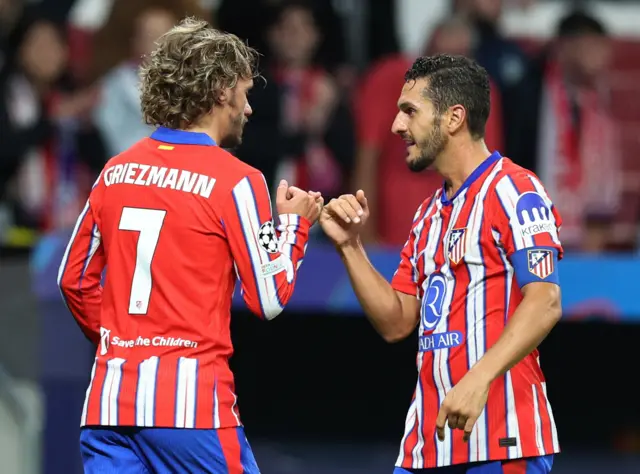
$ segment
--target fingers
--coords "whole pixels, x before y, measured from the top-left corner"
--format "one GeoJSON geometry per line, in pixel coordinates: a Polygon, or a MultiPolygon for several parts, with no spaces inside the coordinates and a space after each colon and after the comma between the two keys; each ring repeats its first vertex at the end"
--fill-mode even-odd
{"type": "Polygon", "coordinates": [[[360,203],[355,196],[351,195],[343,195],[339,198],[347,202],[351,207],[355,214],[354,218],[352,219],[354,223],[360,223],[360,217],[364,215],[364,211],[360,203]]]}
{"type": "Polygon", "coordinates": [[[289,187],[287,181],[283,179],[284,180],[281,180],[277,188],[276,193],[276,202],[283,202],[287,200],[288,199],[288,195],[289,187]]]}
{"type": "Polygon", "coordinates": [[[463,428],[462,429],[464,430],[463,439],[466,442],[468,442],[478,417],[476,416],[474,417],[469,417],[466,421],[463,428]]]}
{"type": "Polygon", "coordinates": [[[447,408],[443,405],[441,407],[436,420],[436,430],[437,436],[440,441],[444,441],[445,437],[444,433],[445,431],[445,424],[447,420],[449,414],[447,408]]]}
{"type": "Polygon", "coordinates": [[[368,212],[368,204],[367,199],[363,190],[359,189],[356,194],[356,198],[360,205],[363,210],[363,211],[368,212]]]}
{"type": "Polygon", "coordinates": [[[456,429],[458,425],[458,416],[454,414],[449,414],[448,419],[447,417],[448,424],[450,429],[456,429]]]}

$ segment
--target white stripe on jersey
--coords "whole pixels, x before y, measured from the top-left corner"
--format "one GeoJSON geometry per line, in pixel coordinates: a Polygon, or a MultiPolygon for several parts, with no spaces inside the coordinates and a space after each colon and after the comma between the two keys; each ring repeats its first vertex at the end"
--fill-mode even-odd
{"type": "MultiPolygon", "coordinates": [[[[419,352],[417,355],[417,363],[418,379],[416,387],[415,399],[407,416],[404,435],[400,446],[400,450],[396,465],[400,466],[403,460],[405,444],[417,421],[417,441],[412,451],[412,468],[419,468],[423,466],[424,462],[422,458],[422,449],[424,445],[424,440],[422,432],[422,407],[423,403],[422,396],[422,391],[420,379],[422,366],[422,361],[424,354],[419,352]]],[[[417,247],[425,226],[426,219],[430,218],[430,227],[424,252],[424,255],[431,254],[431,265],[424,268],[427,276],[435,270],[435,264],[433,264],[433,258],[437,249],[438,236],[440,235],[441,221],[441,217],[439,211],[441,208],[441,201],[437,193],[433,201],[437,207],[435,214],[429,218],[433,209],[433,205],[429,207],[421,223],[414,229],[415,235],[415,244],[413,254],[417,256],[416,259],[422,257],[417,252],[417,247]]],[[[422,334],[422,318],[420,317],[420,334],[422,334]]],[[[417,262],[412,262],[415,270],[417,267],[417,262]]],[[[425,258],[425,263],[429,260],[425,258]]]]}
{"type": "Polygon", "coordinates": [[[506,175],[499,180],[495,188],[497,196],[509,220],[509,225],[514,242],[515,251],[525,248],[532,247],[534,244],[533,236],[529,235],[524,235],[516,231],[513,227],[512,221],[518,217],[515,214],[516,206],[519,194],[510,177],[506,175]]]}
{"type": "MultiPolygon", "coordinates": [[[[467,248],[463,258],[470,277],[469,285],[466,298],[466,302],[467,353],[468,371],[477,363],[486,351],[485,326],[486,304],[485,265],[483,257],[481,239],[483,233],[484,213],[484,203],[489,189],[495,177],[502,170],[502,159],[494,167],[483,183],[480,190],[476,195],[466,224],[467,248]]],[[[488,430],[486,407],[480,415],[471,434],[469,442],[469,462],[484,461],[488,460],[489,453],[487,444],[488,430]]]]}
{"type": "MultiPolygon", "coordinates": [[[[451,270],[448,253],[448,243],[451,232],[456,227],[456,222],[465,203],[466,188],[457,197],[453,203],[450,219],[446,230],[439,240],[445,259],[444,263],[441,268],[441,272],[445,275],[447,289],[441,317],[433,332],[438,333],[447,332],[450,312],[454,294],[456,281],[451,270]]],[[[434,351],[433,377],[438,391],[439,405],[443,402],[446,395],[453,387],[449,364],[449,348],[445,348],[434,351]]],[[[445,427],[445,442],[436,441],[435,445],[437,457],[437,466],[449,466],[452,462],[452,448],[453,437],[448,423],[445,427]]],[[[435,264],[432,259],[431,265],[435,264]]]]}
{"type": "MultiPolygon", "coordinates": [[[[88,199],[85,205],[77,220],[73,231],[70,239],[67,246],[60,265],[58,271],[57,282],[58,286],[60,286],[64,271],[65,271],[70,251],[79,230],[81,224],[89,211],[90,207],[88,199]]],[[[66,301],[66,300],[63,293],[63,300],[66,301]]]]}
{"type": "Polygon", "coordinates": [[[231,408],[231,410],[235,418],[238,425],[242,425],[241,424],[238,413],[237,412],[237,398],[236,394],[232,391],[230,391],[234,399],[234,402],[231,408]]]}
{"type": "Polygon", "coordinates": [[[551,406],[548,398],[547,393],[546,382],[542,382],[541,384],[544,396],[546,402],[546,406],[547,412],[549,416],[552,432],[552,442],[553,452],[556,453],[560,450],[557,430],[555,421],[551,406]]]}
{"type": "MultiPolygon", "coordinates": [[[[295,274],[293,269],[292,258],[293,250],[298,238],[296,231],[299,229],[300,217],[294,214],[284,214],[278,216],[280,224],[277,229],[280,233],[279,242],[279,246],[284,264],[286,269],[287,280],[290,284],[292,282],[295,274]]],[[[303,259],[300,259],[297,264],[297,268],[299,268],[303,259]]],[[[308,241],[305,245],[305,253],[308,243],[308,241]]]]}
{"type": "MultiPolygon", "coordinates": [[[[513,388],[510,370],[505,375],[505,408],[507,437],[519,439],[519,427],[517,415],[513,388]]],[[[505,269],[507,281],[506,286],[507,293],[506,298],[507,303],[510,299],[514,275],[514,270],[508,259],[504,250],[499,244],[497,247],[505,269]]],[[[521,457],[521,448],[519,444],[515,446],[508,447],[508,458],[512,459],[521,457]]],[[[502,237],[497,231],[492,229],[492,234],[496,243],[500,243],[502,237]]],[[[505,310],[508,311],[508,303],[505,310]]]]}
{"type": "MultiPolygon", "coordinates": [[[[254,274],[262,310],[266,319],[271,319],[281,313],[284,307],[280,303],[274,276],[263,278],[261,274],[261,266],[269,262],[270,258],[269,254],[258,242],[258,232],[262,224],[257,211],[258,207],[253,190],[248,178],[244,178],[234,188],[232,192],[235,201],[236,209],[240,221],[254,274]]],[[[279,257],[283,259],[283,254],[279,257]]]]}
{"type": "Polygon", "coordinates": [[[539,455],[543,457],[546,453],[545,452],[542,434],[542,419],[540,414],[540,410],[536,385],[532,383],[533,409],[534,413],[535,433],[535,440],[539,455]]]}
{"type": "Polygon", "coordinates": [[[150,358],[141,362],[138,369],[139,374],[136,393],[136,422],[137,426],[143,426],[150,427],[154,425],[155,415],[155,403],[156,379],[159,359],[156,355],[150,358]]]}
{"type": "Polygon", "coordinates": [[[198,366],[198,359],[180,357],[178,361],[178,372],[176,394],[175,428],[195,428],[196,412],[197,374],[198,366]]]}
{"type": "MultiPolygon", "coordinates": [[[[505,378],[506,390],[505,388],[507,418],[506,422],[507,432],[507,437],[510,438],[520,439],[519,424],[516,409],[516,405],[513,385],[511,375],[511,371],[507,371],[505,378]]],[[[515,446],[510,446],[508,449],[508,459],[522,458],[522,448],[520,442],[515,446]]]]}
{"type": "Polygon", "coordinates": [[[87,419],[87,414],[88,408],[89,398],[93,385],[96,370],[97,358],[95,358],[91,373],[90,383],[86,391],[81,418],[81,426],[86,425],[87,419]]]}
{"type": "Polygon", "coordinates": [[[416,422],[417,413],[416,412],[416,406],[417,398],[414,398],[411,403],[405,421],[405,429],[403,437],[400,444],[400,450],[399,455],[396,461],[396,466],[400,466],[404,459],[404,447],[408,437],[412,430],[416,422]]]}
{"type": "Polygon", "coordinates": [[[103,389],[101,395],[101,401],[100,424],[103,426],[117,426],[118,422],[118,399],[122,372],[121,368],[126,360],[119,358],[115,358],[107,361],[107,369],[103,389]]]}
{"type": "Polygon", "coordinates": [[[214,404],[213,409],[213,429],[219,429],[221,425],[220,420],[219,407],[218,392],[217,379],[214,384],[214,392],[213,397],[214,395],[213,404],[214,404]]]}

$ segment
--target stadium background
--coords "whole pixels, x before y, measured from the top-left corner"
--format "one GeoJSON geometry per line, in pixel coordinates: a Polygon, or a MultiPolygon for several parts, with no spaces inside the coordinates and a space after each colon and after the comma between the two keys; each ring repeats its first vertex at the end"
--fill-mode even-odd
{"type": "MultiPolygon", "coordinates": [[[[79,415],[93,354],[59,299],[55,283],[58,263],[87,180],[117,143],[96,111],[108,108],[99,98],[107,95],[108,70],[119,65],[118,45],[146,26],[138,17],[155,4],[180,16],[186,13],[205,15],[215,24],[247,38],[265,52],[265,70],[276,52],[285,56],[262,9],[278,1],[47,0],[27,2],[0,0],[0,119],[17,96],[9,94],[10,77],[26,65],[15,58],[26,54],[10,33],[21,15],[35,15],[59,25],[69,51],[64,77],[55,78],[64,98],[78,98],[71,112],[59,115],[44,107],[42,120],[55,124],[55,148],[33,162],[33,149],[43,148],[42,134],[32,134],[16,157],[14,146],[20,137],[7,120],[0,123],[0,150],[13,149],[14,156],[0,152],[0,185],[0,215],[0,474],[72,474],[81,472],[77,447],[79,415]],[[12,168],[6,164],[14,157],[22,166],[12,168]]],[[[283,315],[269,323],[257,320],[238,301],[232,327],[236,354],[233,359],[242,417],[264,474],[389,473],[393,464],[415,378],[415,337],[395,345],[384,344],[361,314],[336,254],[317,236],[310,249],[294,299],[283,315]]],[[[620,173],[626,178],[614,217],[597,226],[581,230],[590,237],[569,250],[561,267],[564,319],[541,346],[541,358],[564,452],[558,459],[554,474],[640,473],[640,390],[637,386],[639,358],[636,345],[640,337],[638,213],[616,213],[635,206],[635,194],[640,194],[640,180],[633,170],[640,146],[640,101],[640,2],[611,1],[579,2],[604,23],[613,40],[613,59],[600,78],[606,89],[608,111],[621,137],[620,173]],[[622,243],[615,236],[632,235],[622,243]]],[[[297,169],[295,176],[336,193],[363,178],[354,157],[361,155],[367,136],[359,131],[364,113],[357,98],[376,65],[393,54],[416,55],[431,39],[440,21],[467,1],[423,0],[329,0],[315,2],[318,36],[316,59],[340,91],[335,122],[351,133],[324,141],[336,166],[317,183],[318,176],[297,169]]],[[[513,51],[511,39],[525,52],[524,60],[534,58],[555,33],[558,20],[577,4],[569,1],[505,1],[500,20],[501,41],[489,42],[496,56],[513,51]]],[[[399,247],[393,236],[369,235],[373,263],[388,276],[394,271],[399,247]]],[[[259,163],[273,143],[296,141],[285,131],[274,129],[260,156],[250,154],[259,132],[250,122],[247,142],[238,154],[259,163]]],[[[283,166],[283,154],[263,163],[266,175],[291,172],[291,158],[283,166]]],[[[254,103],[257,124],[279,104],[259,95],[254,103]]],[[[495,140],[516,151],[508,124],[498,123],[495,140]]],[[[510,94],[501,74],[514,68],[496,66],[497,91],[510,94]]],[[[480,55],[484,32],[474,30],[472,54],[480,55]]],[[[279,31],[295,32],[304,21],[289,20],[279,31]]],[[[117,116],[137,126],[135,112],[117,116]]],[[[40,42],[35,53],[54,55],[40,42]]],[[[395,100],[396,88],[378,94],[395,100]]],[[[492,6],[494,0],[468,2],[492,6]]],[[[614,166],[603,158],[602,169],[614,166]]]]}

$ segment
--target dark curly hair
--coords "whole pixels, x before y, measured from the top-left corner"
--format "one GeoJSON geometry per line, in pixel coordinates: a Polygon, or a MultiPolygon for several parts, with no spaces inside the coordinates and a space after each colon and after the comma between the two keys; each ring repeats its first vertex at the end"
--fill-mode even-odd
{"type": "Polygon", "coordinates": [[[186,18],[159,39],[157,48],[146,60],[141,69],[141,104],[144,121],[150,125],[179,129],[195,123],[212,110],[221,91],[235,86],[239,79],[250,79],[257,76],[258,53],[243,42],[235,35],[217,30],[205,21],[192,18],[186,18]]]}
{"type": "Polygon", "coordinates": [[[485,69],[473,60],[463,56],[440,54],[441,55],[419,57],[405,74],[405,82],[426,78],[429,83],[423,92],[425,97],[433,103],[437,113],[442,115],[449,107],[460,104],[464,107],[467,114],[467,126],[472,137],[476,139],[484,138],[485,127],[490,111],[490,91],[489,76],[485,69]]]}

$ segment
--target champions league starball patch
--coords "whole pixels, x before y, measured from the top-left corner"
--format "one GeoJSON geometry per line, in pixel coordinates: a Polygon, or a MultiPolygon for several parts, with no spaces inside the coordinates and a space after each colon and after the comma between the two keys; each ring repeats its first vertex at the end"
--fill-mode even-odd
{"type": "Polygon", "coordinates": [[[266,251],[266,252],[276,254],[279,250],[278,245],[278,241],[275,229],[273,222],[269,221],[263,223],[258,231],[258,240],[260,247],[266,251]]]}

